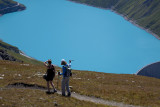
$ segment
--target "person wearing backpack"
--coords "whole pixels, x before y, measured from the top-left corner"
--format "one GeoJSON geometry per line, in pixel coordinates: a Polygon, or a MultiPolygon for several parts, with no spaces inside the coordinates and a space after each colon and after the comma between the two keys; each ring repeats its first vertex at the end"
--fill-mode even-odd
{"type": "Polygon", "coordinates": [[[50,92],[50,88],[49,84],[51,84],[51,86],[52,86],[54,90],[53,89],[53,93],[57,92],[57,91],[54,86],[53,82],[52,82],[55,76],[55,68],[53,64],[52,66],[52,61],[50,60],[48,60],[44,62],[44,64],[47,68],[47,70],[46,74],[47,74],[45,78],[47,82],[47,86],[48,90],[46,93],[48,94],[52,93],[50,92]]]}
{"type": "Polygon", "coordinates": [[[67,90],[68,94],[67,96],[70,97],[71,95],[71,93],[69,87],[69,80],[71,73],[70,75],[71,71],[70,72],[71,64],[71,60],[70,60],[68,65],[67,62],[63,59],[61,60],[62,70],[64,72],[60,73],[59,71],[59,75],[63,75],[62,83],[61,84],[62,92],[62,96],[66,96],[65,92],[65,88],[67,90]]]}

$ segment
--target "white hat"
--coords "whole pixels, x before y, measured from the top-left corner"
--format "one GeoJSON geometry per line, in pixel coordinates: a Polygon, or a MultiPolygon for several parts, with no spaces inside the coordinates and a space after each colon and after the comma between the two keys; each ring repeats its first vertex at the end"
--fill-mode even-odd
{"type": "Polygon", "coordinates": [[[61,62],[66,60],[64,59],[62,59],[61,62]]]}

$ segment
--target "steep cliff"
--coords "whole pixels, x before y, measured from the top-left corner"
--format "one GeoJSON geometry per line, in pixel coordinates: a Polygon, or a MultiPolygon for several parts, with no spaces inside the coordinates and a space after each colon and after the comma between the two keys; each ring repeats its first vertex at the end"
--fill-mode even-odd
{"type": "Polygon", "coordinates": [[[132,20],[134,24],[136,24],[140,26],[150,33],[155,33],[152,35],[157,36],[158,39],[160,39],[160,1],[158,0],[70,0],[68,1],[72,1],[89,5],[102,8],[109,9],[113,10],[120,14],[121,14],[129,20],[132,20]]]}

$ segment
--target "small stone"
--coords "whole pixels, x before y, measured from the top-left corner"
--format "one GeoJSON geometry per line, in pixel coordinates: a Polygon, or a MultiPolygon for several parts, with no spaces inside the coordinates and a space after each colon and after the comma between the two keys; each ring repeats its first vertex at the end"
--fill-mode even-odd
{"type": "Polygon", "coordinates": [[[82,78],[74,78],[72,79],[77,79],[78,80],[82,78]]]}
{"type": "Polygon", "coordinates": [[[39,98],[40,100],[44,100],[44,98],[39,98]]]}

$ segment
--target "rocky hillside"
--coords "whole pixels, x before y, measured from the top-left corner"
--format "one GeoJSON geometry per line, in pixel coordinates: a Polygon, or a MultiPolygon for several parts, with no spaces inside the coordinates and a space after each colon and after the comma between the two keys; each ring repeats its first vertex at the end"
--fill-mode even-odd
{"type": "Polygon", "coordinates": [[[42,62],[36,60],[30,57],[28,57],[16,47],[6,43],[2,41],[0,41],[0,60],[4,60],[15,61],[23,63],[39,64],[42,64],[42,62]]]}
{"type": "Polygon", "coordinates": [[[14,57],[8,54],[7,51],[8,50],[0,49],[0,60],[6,60],[15,61],[24,62],[19,60],[18,60],[14,57]]]}
{"type": "Polygon", "coordinates": [[[115,11],[120,14],[121,14],[129,20],[131,21],[132,20],[134,24],[136,24],[142,27],[149,32],[154,33],[157,38],[160,38],[160,1],[158,0],[70,0],[68,1],[72,1],[89,5],[97,7],[99,7],[107,9],[111,9],[115,11]]]}
{"type": "Polygon", "coordinates": [[[8,13],[19,11],[26,9],[27,8],[23,5],[11,0],[0,0],[0,15],[2,15],[8,13]]]}

